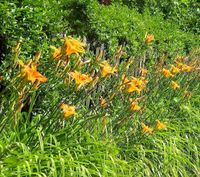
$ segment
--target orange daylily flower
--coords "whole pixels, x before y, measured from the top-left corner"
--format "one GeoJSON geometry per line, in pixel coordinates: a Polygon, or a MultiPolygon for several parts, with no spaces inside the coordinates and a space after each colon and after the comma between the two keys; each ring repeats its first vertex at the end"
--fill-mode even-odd
{"type": "Polygon", "coordinates": [[[156,128],[160,130],[161,129],[165,129],[166,127],[166,125],[158,120],[156,120],[156,128]]]}
{"type": "Polygon", "coordinates": [[[182,70],[184,72],[191,72],[192,68],[191,66],[184,64],[183,63],[181,71],[182,70]]]}
{"type": "Polygon", "coordinates": [[[133,84],[130,84],[127,90],[128,93],[137,92],[139,95],[142,90],[138,88],[138,87],[133,84]]]}
{"type": "Polygon", "coordinates": [[[133,101],[131,104],[130,109],[133,111],[138,111],[142,108],[138,105],[138,102],[137,101],[133,101]]]}
{"type": "Polygon", "coordinates": [[[173,65],[172,65],[170,70],[172,74],[176,74],[180,72],[180,69],[177,67],[173,65]]]}
{"type": "Polygon", "coordinates": [[[64,117],[67,118],[77,113],[75,111],[75,106],[70,106],[66,104],[62,103],[60,106],[60,107],[63,111],[64,117]]]}
{"type": "Polygon", "coordinates": [[[168,70],[164,68],[163,68],[162,72],[163,74],[166,78],[173,77],[174,75],[168,70]]]}
{"type": "Polygon", "coordinates": [[[22,68],[21,71],[21,76],[24,77],[25,77],[25,79],[32,82],[33,84],[37,79],[37,81],[42,82],[42,83],[47,81],[47,78],[37,71],[36,65],[30,61],[26,66],[23,62],[23,61],[20,60],[19,63],[22,68]]]}
{"type": "Polygon", "coordinates": [[[79,88],[84,85],[92,81],[92,77],[89,76],[85,74],[81,74],[80,72],[76,71],[70,73],[71,76],[75,81],[78,87],[79,88]]]}
{"type": "Polygon", "coordinates": [[[138,78],[134,78],[134,77],[129,81],[131,82],[127,83],[128,89],[127,87],[127,92],[130,93],[134,92],[135,90],[139,95],[141,91],[145,88],[148,81],[143,78],[145,77],[138,78]]]}
{"type": "Polygon", "coordinates": [[[143,123],[142,124],[142,132],[145,133],[152,133],[153,132],[153,128],[151,128],[143,123]]]}
{"type": "Polygon", "coordinates": [[[148,71],[147,69],[143,68],[141,68],[141,73],[142,77],[145,77],[147,75],[148,71]]]}
{"type": "Polygon", "coordinates": [[[80,53],[84,53],[85,51],[85,49],[83,48],[85,45],[85,44],[76,39],[75,39],[70,36],[69,36],[65,38],[64,41],[64,46],[66,51],[66,55],[68,56],[72,54],[80,55],[78,54],[80,53]]]}
{"type": "Polygon", "coordinates": [[[152,34],[148,34],[147,36],[146,34],[145,41],[147,43],[151,43],[154,39],[154,35],[152,34]]]}
{"type": "Polygon", "coordinates": [[[176,83],[178,82],[172,81],[171,84],[172,89],[174,89],[175,90],[180,88],[180,86],[176,83]]]}
{"type": "Polygon", "coordinates": [[[111,65],[106,61],[104,61],[100,64],[101,68],[101,73],[102,77],[105,77],[111,74],[113,74],[117,71],[116,67],[111,67],[111,65]]]}

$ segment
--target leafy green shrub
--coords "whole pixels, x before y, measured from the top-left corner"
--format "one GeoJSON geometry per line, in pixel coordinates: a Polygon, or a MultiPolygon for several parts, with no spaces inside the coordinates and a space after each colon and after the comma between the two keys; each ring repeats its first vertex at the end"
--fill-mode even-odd
{"type": "Polygon", "coordinates": [[[126,5],[131,9],[135,9],[141,13],[142,13],[147,9],[153,14],[155,15],[161,12],[164,15],[165,19],[171,19],[175,22],[180,25],[180,28],[186,31],[191,31],[197,33],[199,33],[199,26],[200,26],[198,18],[200,13],[199,8],[199,4],[197,0],[175,0],[177,1],[171,0],[166,1],[164,0],[158,1],[154,0],[148,1],[150,0],[133,0],[135,1],[129,0],[116,0],[117,2],[121,1],[120,2],[126,5]]]}
{"type": "MultiPolygon", "coordinates": [[[[68,12],[68,11],[63,8],[63,3],[55,1],[44,1],[42,2],[38,0],[32,1],[24,0],[26,1],[5,1],[0,4],[0,20],[1,24],[0,31],[0,35],[3,41],[4,45],[4,49],[3,53],[8,53],[11,51],[11,47],[15,45],[17,41],[21,41],[23,45],[22,46],[23,51],[25,51],[24,55],[29,58],[34,52],[48,47],[48,41],[55,37],[58,38],[67,30],[69,30],[67,20],[64,19],[68,12]]],[[[6,58],[9,59],[9,57],[6,58]]]]}
{"type": "MultiPolygon", "coordinates": [[[[129,1],[113,0],[113,5],[109,6],[100,5],[98,1],[84,0],[69,0],[65,1],[61,0],[57,1],[46,1],[42,3],[39,0],[31,2],[26,0],[20,3],[17,1],[12,2],[6,1],[0,4],[0,20],[3,25],[0,27],[1,45],[1,53],[8,53],[17,41],[21,40],[23,44],[22,47],[25,57],[30,57],[34,52],[48,47],[49,45],[49,41],[55,41],[63,35],[67,33],[86,36],[90,43],[94,42],[98,44],[103,43],[108,47],[110,52],[113,53],[118,45],[128,45],[127,50],[128,54],[140,55],[145,47],[144,40],[146,33],[150,33],[155,35],[155,41],[151,46],[158,56],[164,53],[171,55],[183,52],[189,52],[190,49],[198,44],[198,41],[195,41],[195,36],[190,33],[185,33],[178,29],[178,25],[170,21],[165,20],[167,12],[162,11],[160,6],[165,7],[166,3],[145,2],[142,7],[140,1],[129,1]],[[142,12],[142,14],[137,11],[140,6],[142,9],[138,11],[142,12]],[[153,11],[157,16],[152,16],[153,11]]],[[[167,4],[172,6],[174,4],[169,2],[167,4]]],[[[195,10],[196,9],[187,7],[191,10],[195,10]]],[[[194,15],[192,18],[197,19],[194,15]]],[[[186,15],[186,11],[182,14],[186,15]]],[[[177,18],[173,16],[175,20],[177,18]]]]}
{"type": "Polygon", "coordinates": [[[87,12],[88,18],[90,22],[88,26],[88,31],[89,35],[93,34],[99,40],[109,45],[109,50],[114,51],[118,45],[123,44],[128,44],[129,46],[128,50],[129,54],[137,55],[142,53],[145,46],[144,43],[145,34],[155,34],[155,42],[151,45],[153,48],[159,55],[165,53],[169,55],[173,55],[174,53],[187,52],[193,47],[197,45],[195,40],[195,36],[191,33],[186,33],[180,30],[176,24],[170,21],[166,21],[160,13],[155,16],[151,16],[148,11],[141,14],[134,9],[130,9],[126,6],[116,3],[110,6],[106,6],[100,5],[96,2],[89,2],[87,8],[87,12]]]}

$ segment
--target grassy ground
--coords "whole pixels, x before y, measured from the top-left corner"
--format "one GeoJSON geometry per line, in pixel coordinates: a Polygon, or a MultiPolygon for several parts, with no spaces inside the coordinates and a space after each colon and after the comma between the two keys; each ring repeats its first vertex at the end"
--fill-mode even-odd
{"type": "Polygon", "coordinates": [[[64,132],[59,134],[49,135],[46,140],[42,140],[40,132],[34,133],[39,145],[33,149],[25,143],[21,142],[17,131],[6,133],[1,138],[1,176],[198,176],[199,170],[199,128],[198,126],[200,122],[199,109],[195,108],[193,104],[186,104],[182,109],[182,116],[178,117],[171,116],[170,123],[165,131],[159,132],[147,137],[145,136],[138,141],[134,141],[134,137],[130,137],[127,139],[118,140],[118,145],[110,138],[100,139],[86,132],[79,132],[78,135],[67,138],[65,138],[64,132]]]}

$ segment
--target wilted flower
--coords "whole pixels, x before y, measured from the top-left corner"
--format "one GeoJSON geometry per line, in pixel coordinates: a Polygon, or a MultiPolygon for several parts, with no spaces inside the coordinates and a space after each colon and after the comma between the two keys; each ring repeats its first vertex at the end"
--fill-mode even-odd
{"type": "Polygon", "coordinates": [[[63,111],[65,119],[66,118],[67,118],[77,113],[75,111],[75,106],[70,106],[66,104],[62,103],[60,106],[60,107],[63,111]]]}
{"type": "Polygon", "coordinates": [[[21,76],[24,77],[25,77],[25,79],[32,82],[33,84],[37,79],[37,81],[42,82],[42,83],[47,81],[47,78],[37,71],[36,65],[33,63],[31,62],[33,61],[29,62],[30,63],[26,65],[22,62],[24,61],[19,60],[19,63],[22,68],[21,71],[21,76]]]}
{"type": "Polygon", "coordinates": [[[123,74],[121,78],[120,87],[119,85],[119,90],[120,90],[124,89],[127,83],[129,83],[129,80],[125,74],[123,74]]]}
{"type": "Polygon", "coordinates": [[[146,34],[145,41],[147,43],[151,43],[154,39],[154,35],[152,34],[148,34],[147,36],[146,34]]]}
{"type": "Polygon", "coordinates": [[[143,123],[142,124],[142,132],[145,133],[152,133],[153,132],[153,128],[151,128],[143,123]]]}
{"type": "Polygon", "coordinates": [[[109,74],[113,74],[117,71],[116,67],[111,67],[111,65],[106,61],[104,61],[100,64],[101,68],[101,73],[102,77],[105,77],[109,75],[109,74]]]}
{"type": "Polygon", "coordinates": [[[180,55],[176,57],[175,62],[183,62],[184,61],[186,57],[184,56],[180,56],[180,55]]]}
{"type": "Polygon", "coordinates": [[[98,82],[99,81],[99,77],[97,76],[96,76],[91,83],[91,87],[93,88],[98,82]]]}
{"type": "Polygon", "coordinates": [[[20,49],[21,42],[18,41],[16,44],[17,45],[13,48],[13,52],[18,53],[19,53],[20,49]]]}
{"type": "Polygon", "coordinates": [[[41,56],[41,52],[39,51],[38,50],[35,54],[34,58],[34,62],[37,63],[39,60],[41,56]]]}
{"type": "Polygon", "coordinates": [[[172,89],[174,89],[175,90],[180,88],[180,86],[176,83],[178,82],[172,81],[171,80],[171,85],[172,89]]]}
{"type": "Polygon", "coordinates": [[[181,70],[183,65],[185,65],[183,63],[179,62],[176,61],[176,67],[180,69],[181,70]]]}
{"type": "Polygon", "coordinates": [[[162,129],[166,128],[166,126],[163,122],[162,124],[159,120],[156,120],[156,128],[158,129],[162,129]]]}
{"type": "Polygon", "coordinates": [[[105,108],[106,106],[107,108],[108,104],[106,100],[106,99],[103,98],[103,97],[100,97],[100,103],[101,107],[105,108]]]}
{"type": "Polygon", "coordinates": [[[61,51],[61,47],[57,48],[54,46],[50,46],[51,50],[52,48],[54,52],[53,53],[53,58],[57,60],[59,60],[60,59],[62,55],[61,51]]]}
{"type": "Polygon", "coordinates": [[[108,123],[108,119],[106,114],[105,116],[102,117],[102,122],[104,129],[108,123]]]}
{"type": "Polygon", "coordinates": [[[166,78],[173,77],[174,75],[167,69],[163,68],[162,72],[163,74],[166,78]]]}
{"type": "Polygon", "coordinates": [[[185,98],[191,98],[193,94],[191,91],[189,91],[185,90],[184,93],[183,93],[185,98]]]}
{"type": "Polygon", "coordinates": [[[16,109],[15,114],[19,113],[19,111],[20,113],[22,109],[24,105],[24,104],[20,102],[19,104],[18,102],[16,109]]]}
{"type": "Polygon", "coordinates": [[[128,70],[130,66],[134,61],[132,57],[130,57],[126,63],[125,65],[127,70],[128,70]]]}
{"type": "Polygon", "coordinates": [[[124,84],[126,84],[130,81],[129,80],[125,74],[123,74],[122,77],[122,83],[124,84]]]}
{"type": "Polygon", "coordinates": [[[80,72],[76,71],[70,73],[71,76],[75,81],[78,87],[79,88],[84,85],[92,81],[92,78],[89,76],[85,74],[81,74],[80,72]]]}

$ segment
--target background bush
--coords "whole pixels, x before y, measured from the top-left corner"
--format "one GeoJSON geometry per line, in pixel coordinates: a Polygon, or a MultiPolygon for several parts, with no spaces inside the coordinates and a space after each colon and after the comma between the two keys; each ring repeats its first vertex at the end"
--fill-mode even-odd
{"type": "Polygon", "coordinates": [[[23,42],[22,47],[26,57],[43,48],[48,48],[49,44],[53,42],[58,42],[59,38],[66,34],[74,34],[87,37],[89,43],[94,43],[95,47],[103,43],[109,49],[111,54],[115,50],[118,45],[127,45],[127,52],[131,55],[140,55],[144,47],[144,38],[146,33],[154,34],[156,39],[152,46],[158,56],[164,53],[170,56],[177,53],[187,53],[199,43],[198,36],[199,27],[197,18],[199,13],[197,1],[158,1],[133,1],[113,0],[111,6],[104,6],[93,0],[69,0],[65,1],[61,0],[45,1],[42,2],[38,0],[30,2],[29,0],[21,1],[3,1],[0,5],[0,21],[1,23],[0,32],[1,45],[0,49],[2,53],[0,57],[3,58],[3,54],[11,52],[10,46],[14,46],[17,40],[23,42]]]}
{"type": "MultiPolygon", "coordinates": [[[[85,15],[80,15],[72,16],[76,18],[70,25],[76,34],[85,35],[90,42],[93,42],[98,45],[104,43],[111,53],[114,51],[118,45],[125,45],[129,46],[127,49],[128,54],[136,55],[140,55],[144,48],[144,40],[145,34],[150,33],[155,35],[156,40],[152,46],[155,52],[160,55],[166,54],[170,56],[176,55],[178,53],[187,53],[193,48],[198,47],[198,35],[196,32],[192,33],[195,30],[191,29],[197,25],[197,14],[192,6],[187,8],[193,11],[189,13],[196,21],[194,26],[188,25],[192,28],[189,30],[187,30],[182,27],[184,23],[184,18],[180,20],[175,16],[180,16],[181,13],[185,15],[189,12],[181,11],[177,14],[174,15],[170,14],[171,10],[166,11],[161,9],[165,4],[166,8],[168,5],[163,2],[160,4],[156,4],[152,2],[145,2],[141,10],[137,9],[140,7],[139,2],[135,1],[113,1],[112,5],[106,6],[99,4],[98,1],[82,0],[78,1],[74,1],[72,7],[77,7],[73,14],[77,14],[76,12],[80,13],[85,15]],[[149,8],[153,7],[153,9],[149,8]],[[182,25],[178,23],[182,23],[182,25]]],[[[175,8],[173,3],[169,4],[175,8]]],[[[189,21],[192,22],[191,18],[189,21]]]]}
{"type": "Polygon", "coordinates": [[[156,15],[160,13],[162,13],[165,19],[170,19],[177,23],[181,29],[185,31],[190,31],[195,33],[199,33],[199,26],[200,26],[198,18],[200,12],[199,10],[200,6],[197,0],[167,0],[169,1],[162,0],[158,1],[154,0],[133,0],[135,1],[129,0],[114,0],[114,2],[121,3],[126,5],[131,9],[135,9],[139,12],[143,14],[146,9],[148,9],[152,15],[156,15]]]}
{"type": "MultiPolygon", "coordinates": [[[[16,41],[21,41],[23,45],[22,46],[22,50],[25,57],[30,57],[34,52],[39,51],[43,49],[47,49],[49,46],[49,41],[55,40],[59,40],[65,32],[69,31],[68,22],[65,17],[66,17],[69,11],[65,10],[62,1],[55,1],[57,0],[49,1],[40,1],[38,0],[34,1],[30,1],[26,0],[22,1],[14,0],[16,1],[4,1],[0,3],[0,21],[1,25],[0,29],[1,45],[1,59],[5,57],[5,54],[8,54],[11,50],[12,46],[16,45],[16,41]]],[[[9,56],[7,55],[6,59],[9,60],[9,56]]]]}

